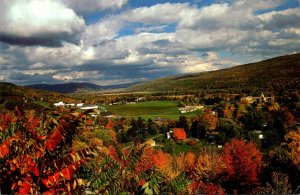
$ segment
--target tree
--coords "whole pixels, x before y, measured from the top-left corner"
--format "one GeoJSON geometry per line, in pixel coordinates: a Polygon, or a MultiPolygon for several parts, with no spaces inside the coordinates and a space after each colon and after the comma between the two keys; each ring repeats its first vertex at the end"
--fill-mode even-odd
{"type": "Polygon", "coordinates": [[[180,116],[177,125],[176,123],[176,127],[181,128],[183,128],[187,136],[191,135],[190,134],[188,122],[186,117],[184,116],[180,116]]]}
{"type": "Polygon", "coordinates": [[[148,121],[148,132],[152,135],[154,135],[158,133],[158,128],[155,122],[151,121],[153,120],[149,118],[148,121]]]}
{"type": "Polygon", "coordinates": [[[222,153],[225,165],[227,169],[227,174],[224,188],[230,193],[237,189],[239,193],[245,193],[254,187],[258,184],[258,175],[260,171],[259,167],[262,159],[262,154],[256,147],[254,143],[251,142],[246,144],[243,140],[233,139],[228,143],[226,143],[223,153],[222,153]]]}
{"type": "Polygon", "coordinates": [[[290,153],[291,160],[292,160],[294,164],[300,168],[300,135],[300,128],[296,129],[298,130],[288,132],[285,138],[288,143],[288,145],[290,150],[289,154],[290,153]]]}
{"type": "Polygon", "coordinates": [[[203,125],[206,131],[211,131],[215,129],[217,124],[218,119],[212,111],[212,110],[208,108],[206,109],[205,109],[203,113],[198,117],[198,119],[201,125],[203,125]]]}
{"type": "Polygon", "coordinates": [[[287,111],[283,113],[284,125],[285,128],[288,129],[293,129],[297,123],[297,120],[296,119],[291,112],[287,111]]]}
{"type": "Polygon", "coordinates": [[[200,139],[200,138],[204,139],[205,137],[206,131],[203,125],[201,125],[198,119],[198,118],[194,119],[193,118],[192,123],[191,130],[190,131],[192,136],[197,138],[200,139]]]}
{"type": "Polygon", "coordinates": [[[146,130],[146,125],[145,120],[140,117],[138,117],[137,122],[137,126],[139,134],[143,136],[146,136],[148,132],[146,130]]]}
{"type": "Polygon", "coordinates": [[[260,187],[254,191],[254,194],[275,194],[273,195],[282,194],[292,194],[291,186],[289,183],[289,179],[287,175],[279,172],[273,172],[272,175],[272,179],[271,184],[269,183],[265,184],[267,185],[263,187],[260,187]]]}
{"type": "Polygon", "coordinates": [[[174,140],[181,141],[186,139],[186,134],[183,128],[173,128],[173,137],[176,139],[174,140]]]}
{"type": "Polygon", "coordinates": [[[243,129],[235,123],[232,119],[224,118],[220,118],[218,121],[218,123],[216,129],[220,134],[222,141],[225,142],[231,139],[232,138],[236,137],[237,138],[242,138],[244,137],[243,133],[244,135],[243,129]]]}

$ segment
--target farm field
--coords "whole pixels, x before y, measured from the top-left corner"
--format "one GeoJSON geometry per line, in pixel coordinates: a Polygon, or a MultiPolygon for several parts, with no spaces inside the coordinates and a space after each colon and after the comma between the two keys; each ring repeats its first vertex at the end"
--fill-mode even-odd
{"type": "Polygon", "coordinates": [[[119,105],[111,105],[106,107],[108,110],[118,115],[125,117],[136,118],[140,116],[141,117],[145,119],[149,118],[154,119],[158,116],[162,118],[171,119],[178,119],[178,117],[182,115],[186,116],[190,118],[195,116],[201,113],[203,111],[199,110],[184,114],[180,113],[177,106],[178,102],[176,101],[151,101],[147,102],[140,102],[135,104],[119,105]]]}

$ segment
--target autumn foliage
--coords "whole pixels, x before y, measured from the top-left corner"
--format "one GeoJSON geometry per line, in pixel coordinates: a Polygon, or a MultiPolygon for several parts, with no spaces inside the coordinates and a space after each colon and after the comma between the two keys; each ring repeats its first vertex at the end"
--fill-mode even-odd
{"type": "Polygon", "coordinates": [[[78,131],[78,125],[81,119],[80,117],[76,118],[64,113],[56,118],[48,116],[44,122],[44,115],[41,119],[35,116],[34,112],[25,113],[17,107],[14,113],[9,113],[4,115],[0,115],[1,140],[0,145],[0,173],[2,176],[0,179],[1,186],[5,185],[6,187],[1,189],[3,193],[12,194],[12,193],[25,194],[50,193],[55,194],[67,192],[74,192],[78,186],[77,183],[78,178],[74,178],[74,173],[78,171],[79,167],[87,158],[92,157],[88,150],[83,150],[76,153],[71,151],[72,142],[72,138],[78,131]]]}
{"type": "Polygon", "coordinates": [[[258,185],[258,175],[260,171],[260,165],[262,158],[262,153],[257,149],[255,144],[251,142],[247,144],[244,140],[233,139],[228,143],[226,144],[222,155],[224,160],[225,166],[227,170],[226,182],[229,192],[232,192],[232,190],[238,190],[239,193],[245,193],[250,188],[254,186],[258,185]]]}
{"type": "Polygon", "coordinates": [[[290,155],[291,159],[296,166],[300,167],[300,128],[296,129],[298,130],[288,132],[285,138],[288,143],[288,145],[290,149],[290,155]]]}
{"type": "Polygon", "coordinates": [[[173,128],[173,136],[177,141],[181,141],[186,139],[186,134],[183,128],[173,128]]]}

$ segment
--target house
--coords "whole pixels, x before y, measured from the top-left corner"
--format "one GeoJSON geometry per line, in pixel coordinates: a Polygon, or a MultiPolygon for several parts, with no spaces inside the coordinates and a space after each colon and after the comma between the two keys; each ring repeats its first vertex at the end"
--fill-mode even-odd
{"type": "Polygon", "coordinates": [[[98,105],[88,105],[84,106],[81,106],[80,109],[85,110],[98,109],[98,105]]]}
{"type": "Polygon", "coordinates": [[[62,101],[61,101],[57,103],[54,103],[54,106],[65,106],[65,103],[62,101]]]}
{"type": "Polygon", "coordinates": [[[271,100],[275,101],[273,100],[276,98],[269,96],[271,97],[265,97],[263,93],[261,93],[261,96],[257,97],[247,96],[240,99],[240,102],[242,102],[246,101],[250,103],[252,103],[256,101],[266,101],[264,102],[271,100]]]}
{"type": "Polygon", "coordinates": [[[83,103],[77,103],[76,105],[77,107],[81,107],[85,104],[83,103]]]}
{"type": "Polygon", "coordinates": [[[263,139],[264,137],[262,131],[258,130],[254,130],[254,134],[255,132],[257,134],[259,139],[263,139]]]}
{"type": "Polygon", "coordinates": [[[138,97],[134,100],[137,102],[142,101],[146,99],[145,97],[138,97]]]}
{"type": "Polygon", "coordinates": [[[184,107],[180,107],[177,109],[181,112],[179,113],[186,113],[191,112],[204,108],[204,106],[186,106],[184,107]]]}
{"type": "Polygon", "coordinates": [[[147,146],[154,147],[155,145],[155,141],[153,139],[149,139],[149,140],[145,142],[146,147],[147,146]]]}
{"type": "Polygon", "coordinates": [[[65,104],[66,107],[74,107],[76,105],[73,103],[71,104],[65,104]]]}

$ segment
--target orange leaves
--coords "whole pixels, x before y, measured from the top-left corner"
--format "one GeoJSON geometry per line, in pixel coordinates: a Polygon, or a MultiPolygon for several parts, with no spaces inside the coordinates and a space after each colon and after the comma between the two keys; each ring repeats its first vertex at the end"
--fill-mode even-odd
{"type": "Polygon", "coordinates": [[[300,167],[300,134],[300,129],[299,127],[296,131],[292,131],[286,134],[285,139],[289,142],[288,145],[290,149],[290,155],[293,162],[296,166],[300,167]]]}
{"type": "Polygon", "coordinates": [[[7,130],[8,126],[14,121],[14,118],[13,113],[7,113],[5,114],[0,114],[0,131],[2,131],[7,130]]]}
{"type": "Polygon", "coordinates": [[[190,169],[194,168],[195,164],[195,154],[191,152],[188,152],[185,156],[185,165],[186,163],[185,167],[188,169],[190,169]]]}
{"type": "Polygon", "coordinates": [[[194,168],[195,164],[195,154],[191,152],[186,153],[188,154],[181,153],[176,159],[177,165],[182,171],[188,170],[192,170],[194,168]]]}
{"type": "Polygon", "coordinates": [[[78,168],[80,162],[92,156],[92,152],[88,151],[79,151],[76,155],[70,154],[69,150],[57,150],[58,146],[71,146],[73,140],[73,136],[78,130],[78,126],[82,119],[78,117],[71,116],[66,113],[61,116],[55,115],[52,117],[44,117],[43,128],[40,132],[39,129],[40,119],[35,117],[34,112],[24,114],[18,108],[14,114],[0,115],[0,124],[1,128],[0,133],[3,140],[0,144],[0,159],[1,163],[0,168],[1,175],[0,184],[11,184],[1,189],[3,193],[12,194],[16,193],[21,194],[34,194],[51,193],[60,194],[70,189],[68,192],[76,189],[76,185],[70,185],[74,178],[74,173],[78,168]],[[44,132],[50,132],[49,126],[51,127],[59,121],[59,123],[52,131],[48,137],[44,132]],[[10,127],[13,131],[5,131],[10,127]],[[44,186],[39,186],[39,184],[44,186]]]}
{"type": "Polygon", "coordinates": [[[178,141],[185,140],[186,138],[186,134],[183,128],[173,128],[173,137],[178,141]]]}
{"type": "Polygon", "coordinates": [[[31,187],[29,183],[26,181],[22,183],[20,188],[19,189],[18,194],[22,194],[27,195],[25,194],[30,194],[30,187],[31,187]]]}
{"type": "Polygon", "coordinates": [[[203,125],[206,128],[204,129],[210,130],[214,130],[216,127],[218,120],[218,119],[214,114],[211,109],[208,108],[204,110],[204,113],[199,116],[199,119],[198,119],[202,126],[203,125]]]}
{"type": "MultiPolygon", "coordinates": [[[[246,188],[257,184],[258,180],[259,166],[261,162],[262,158],[262,153],[256,148],[255,144],[251,142],[246,144],[243,140],[234,139],[226,144],[222,155],[227,169],[227,180],[233,184],[234,184],[235,188],[241,190],[240,193],[245,192],[246,188]]],[[[232,190],[234,189],[229,189],[232,190]]]]}
{"type": "Polygon", "coordinates": [[[66,132],[64,128],[64,127],[68,127],[68,126],[64,120],[62,120],[61,122],[60,120],[60,125],[56,126],[56,127],[52,133],[49,137],[46,143],[46,148],[47,150],[52,151],[56,149],[57,145],[61,143],[63,140],[63,134],[67,133],[66,132]]]}
{"type": "Polygon", "coordinates": [[[48,176],[47,178],[42,180],[42,182],[47,189],[48,187],[48,189],[53,187],[63,180],[71,181],[72,180],[74,175],[74,171],[78,170],[80,162],[78,160],[77,162],[70,164],[66,167],[61,170],[62,171],[56,172],[52,175],[48,176]]]}
{"type": "Polygon", "coordinates": [[[74,170],[72,165],[67,165],[69,166],[61,170],[62,175],[63,175],[66,180],[71,180],[73,177],[74,170]]]}
{"type": "Polygon", "coordinates": [[[9,146],[9,142],[7,141],[6,141],[1,145],[0,146],[0,158],[4,158],[5,156],[9,154],[10,150],[9,146]]]}
{"type": "Polygon", "coordinates": [[[155,165],[156,166],[161,169],[164,169],[172,163],[172,156],[170,154],[166,153],[165,154],[162,150],[158,150],[154,152],[153,160],[155,165]]]}
{"type": "Polygon", "coordinates": [[[153,160],[154,150],[153,152],[152,148],[145,148],[144,150],[141,158],[135,169],[138,173],[143,172],[147,170],[149,170],[153,168],[154,166],[153,160]]]}
{"type": "Polygon", "coordinates": [[[198,180],[196,181],[204,181],[202,180],[208,181],[212,181],[216,179],[221,174],[225,171],[225,165],[224,163],[221,155],[215,152],[215,150],[208,151],[204,150],[205,151],[200,152],[198,157],[197,162],[195,166],[194,174],[194,178],[198,180]]]}
{"type": "Polygon", "coordinates": [[[114,127],[114,122],[113,124],[112,120],[108,119],[107,123],[105,127],[105,128],[109,129],[113,129],[114,127]]]}

